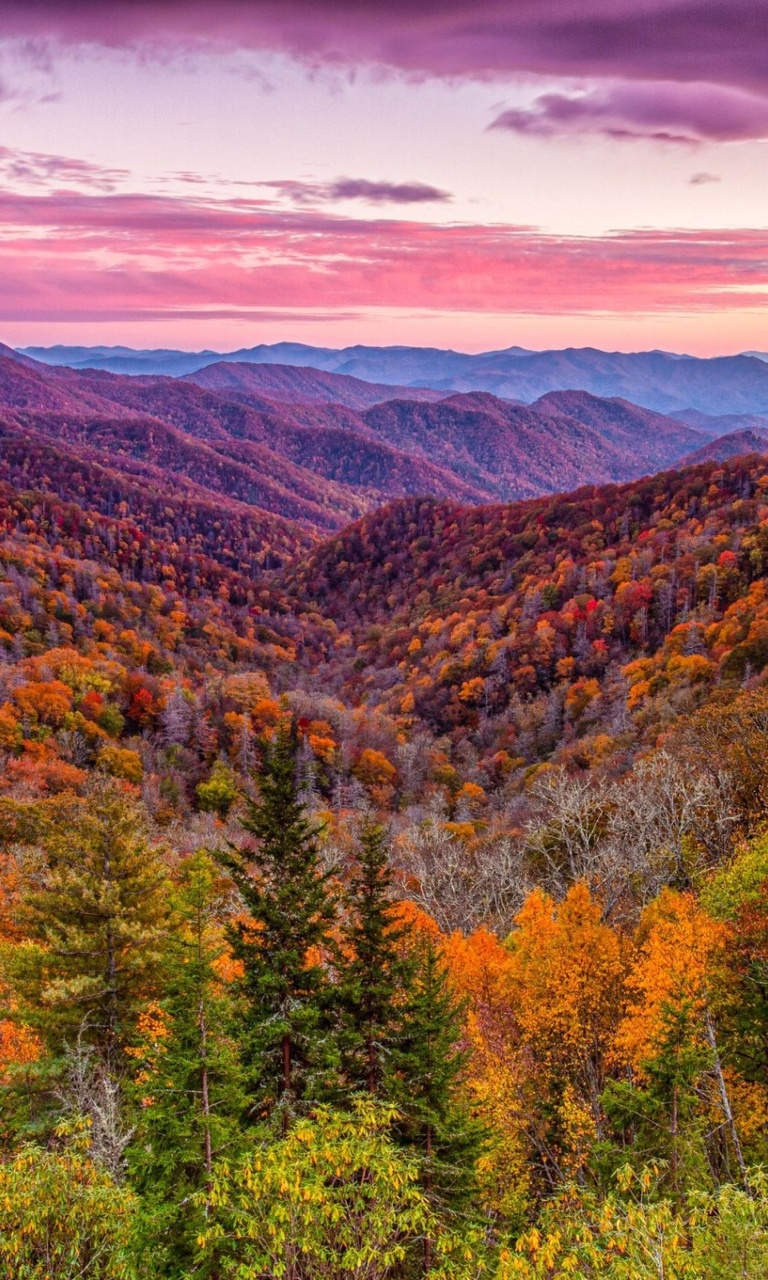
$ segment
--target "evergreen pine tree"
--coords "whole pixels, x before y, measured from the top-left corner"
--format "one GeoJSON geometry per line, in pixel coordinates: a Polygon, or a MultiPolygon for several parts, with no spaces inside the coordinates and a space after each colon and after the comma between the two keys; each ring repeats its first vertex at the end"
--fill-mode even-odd
{"type": "Polygon", "coordinates": [[[168,919],[167,874],[158,853],[149,846],[142,810],[115,781],[97,778],[90,786],[84,803],[75,799],[43,838],[47,866],[39,883],[27,894],[23,911],[25,928],[33,944],[18,949],[15,966],[21,1016],[41,1034],[54,1054],[78,1042],[93,1046],[110,1070],[116,1070],[142,1008],[158,989],[168,919]]]}
{"type": "Polygon", "coordinates": [[[133,1086],[137,1108],[136,1134],[129,1155],[131,1178],[142,1197],[146,1238],[150,1241],[154,1267],[169,1280],[180,1280],[190,1274],[208,1274],[195,1269],[196,1240],[205,1228],[207,1215],[205,1192],[211,1185],[215,1161],[224,1155],[229,1158],[238,1153],[243,1099],[240,1065],[233,1033],[235,1004],[218,971],[227,958],[222,926],[217,919],[220,907],[220,877],[208,854],[198,853],[181,866],[181,881],[174,903],[174,930],[166,956],[166,991],[161,1004],[144,1018],[140,1064],[133,1086]]]}
{"type": "Polygon", "coordinates": [[[411,965],[402,945],[405,931],[397,922],[386,833],[383,827],[366,820],[361,832],[357,861],[350,878],[346,894],[347,917],[341,932],[341,962],[337,995],[340,1013],[342,1066],[344,1082],[347,1086],[379,1096],[383,1095],[388,1060],[398,1041],[404,992],[407,988],[411,965]]]}
{"type": "MultiPolygon", "coordinates": [[[[396,1104],[402,1118],[398,1125],[400,1140],[420,1153],[425,1188],[438,1210],[464,1211],[468,1207],[474,1187],[474,1171],[483,1135],[461,1095],[460,1082],[467,1056],[459,1045],[465,1008],[452,990],[447,969],[431,936],[419,935],[413,941],[412,968],[405,997],[399,1041],[390,1058],[387,1092],[396,1104]]],[[[429,1269],[429,1248],[424,1263],[429,1269]]]]}
{"type": "Polygon", "coordinates": [[[609,1080],[600,1101],[613,1132],[613,1143],[602,1144],[598,1151],[604,1168],[614,1176],[616,1167],[626,1163],[630,1150],[633,1165],[638,1168],[658,1162],[666,1168],[663,1180],[672,1199],[682,1197],[687,1187],[705,1188],[711,1184],[712,1170],[707,1158],[707,1114],[701,1108],[702,1084],[712,1072],[712,1053],[701,1034],[701,1012],[688,1002],[662,1009],[659,1038],[654,1056],[643,1064],[645,1078],[639,1088],[636,1080],[609,1080]]]}
{"type": "Polygon", "coordinates": [[[336,1064],[331,1012],[331,989],[323,952],[328,948],[336,911],[328,874],[319,863],[318,830],[308,819],[297,788],[297,732],[293,726],[281,726],[273,743],[263,743],[258,799],[246,799],[248,810],[242,826],[255,838],[252,847],[231,849],[220,858],[234,879],[247,914],[230,928],[233,953],[243,964],[242,993],[246,1007],[242,1041],[249,1109],[252,1119],[265,1119],[279,1110],[284,1129],[297,1106],[314,1101],[329,1088],[329,1073],[336,1064]]]}

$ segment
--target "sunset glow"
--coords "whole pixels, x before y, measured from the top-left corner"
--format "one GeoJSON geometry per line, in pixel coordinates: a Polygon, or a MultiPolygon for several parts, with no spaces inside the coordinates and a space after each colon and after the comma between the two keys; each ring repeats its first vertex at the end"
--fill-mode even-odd
{"type": "Polygon", "coordinates": [[[753,4],[607,0],[457,4],[275,4],[244,1],[230,4],[11,4],[0,15],[0,337],[10,344],[98,341],[213,349],[284,339],[330,344],[407,342],[458,347],[595,345],[626,350],[658,346],[704,354],[768,347],[768,86],[765,79],[768,13],[753,4]]]}

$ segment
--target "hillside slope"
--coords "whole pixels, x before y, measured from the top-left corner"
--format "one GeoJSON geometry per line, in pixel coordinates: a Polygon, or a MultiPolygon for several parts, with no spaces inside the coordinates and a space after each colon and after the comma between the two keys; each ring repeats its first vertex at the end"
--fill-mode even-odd
{"type": "Polygon", "coordinates": [[[768,665],[768,459],[751,457],[664,473],[623,486],[586,487],[570,494],[527,502],[471,508],[429,500],[396,502],[350,527],[289,569],[282,583],[295,604],[336,620],[342,639],[326,658],[328,674],[348,699],[424,721],[433,731],[458,735],[482,733],[488,749],[517,742],[516,754],[528,760],[588,737],[592,750],[625,749],[636,735],[655,734],[681,711],[690,710],[721,684],[756,676],[768,665]]]}
{"type": "Polygon", "coordinates": [[[710,438],[715,438],[741,430],[759,430],[768,429],[768,417],[757,414],[726,414],[716,415],[704,413],[694,410],[675,411],[669,416],[692,427],[710,438]]]}
{"type": "MultiPolygon", "coordinates": [[[[701,707],[725,707],[768,675],[768,458],[753,457],[706,463],[621,485],[587,486],[569,494],[481,506],[417,497],[394,501],[317,543],[295,525],[242,503],[218,501],[187,477],[170,483],[162,469],[132,458],[118,474],[87,443],[58,443],[10,420],[0,425],[0,646],[7,700],[16,708],[19,680],[36,682],[32,694],[45,707],[48,682],[79,677],[71,649],[108,672],[125,726],[110,729],[189,812],[198,782],[223,748],[241,770],[245,745],[280,712],[256,672],[268,672],[272,689],[289,696],[307,736],[307,767],[324,797],[338,784],[341,805],[361,802],[358,762],[363,750],[379,795],[408,797],[417,806],[424,777],[452,814],[466,782],[510,824],[542,762],[615,779],[701,707]],[[187,775],[166,751],[165,707],[178,704],[183,680],[187,775]],[[152,696],[153,747],[147,743],[145,711],[131,709],[137,688],[152,696]],[[217,693],[223,673],[239,672],[230,697],[217,693]],[[192,739],[192,712],[203,736],[192,739]]],[[[57,785],[84,756],[76,734],[94,733],[75,718],[51,741],[34,721],[11,729],[7,707],[0,722],[18,784],[57,785]]],[[[152,793],[153,812],[168,812],[165,793],[152,793]]]]}
{"type": "Polygon", "coordinates": [[[29,348],[27,354],[52,363],[109,369],[123,373],[187,374],[217,361],[307,367],[377,383],[432,388],[441,391],[487,391],[504,398],[530,402],[554,390],[578,389],[606,398],[619,397],[661,413],[694,409],[707,415],[768,414],[768,363],[752,355],[700,358],[659,351],[629,353],[607,352],[592,348],[534,351],[515,346],[503,350],[472,354],[432,348],[354,346],[337,350],[294,343],[278,343],[227,353],[146,352],[103,348],[29,348]]]}
{"type": "Polygon", "coordinates": [[[349,408],[361,410],[394,398],[433,402],[443,398],[442,393],[430,389],[373,383],[345,375],[281,364],[255,364],[221,361],[184,376],[184,380],[248,403],[265,399],[292,404],[341,404],[349,408]]]}
{"type": "Polygon", "coordinates": [[[768,429],[742,429],[719,437],[701,446],[681,461],[681,465],[690,465],[709,460],[722,461],[736,456],[768,452],[768,429]]]}
{"type": "Polygon", "coordinates": [[[487,497],[511,499],[572,488],[588,479],[597,482],[631,478],[670,464],[701,440],[690,428],[622,401],[601,401],[582,392],[555,393],[529,406],[511,404],[487,393],[453,396],[431,406],[393,400],[364,413],[365,423],[402,449],[427,455],[483,487],[487,497]]]}
{"type": "MultiPolygon", "coordinates": [[[[56,443],[59,459],[65,451],[88,449],[103,468],[136,479],[149,467],[154,485],[192,483],[214,503],[234,501],[326,534],[391,498],[429,494],[465,503],[515,499],[565,490],[582,483],[626,480],[673,463],[703,442],[701,434],[689,426],[619,400],[605,401],[581,392],[552,393],[531,406],[510,403],[486,393],[452,396],[427,402],[410,399],[388,400],[361,410],[316,398],[337,393],[338,384],[301,369],[286,370],[281,392],[305,399],[289,404],[239,390],[236,398],[185,379],[122,376],[102,371],[53,368],[0,356],[0,415],[8,422],[56,443]]],[[[30,486],[42,483],[43,474],[30,457],[30,486]]],[[[353,384],[355,397],[375,397],[379,391],[353,384]]],[[[242,387],[247,383],[237,366],[232,366],[242,387]]]]}

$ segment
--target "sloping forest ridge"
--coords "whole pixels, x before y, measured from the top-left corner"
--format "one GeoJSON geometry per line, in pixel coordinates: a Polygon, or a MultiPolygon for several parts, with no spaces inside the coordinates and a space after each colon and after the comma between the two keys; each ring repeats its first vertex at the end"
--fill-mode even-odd
{"type": "Polygon", "coordinates": [[[704,413],[680,384],[680,413],[566,388],[512,401],[490,391],[367,381],[354,371],[239,360],[168,375],[47,366],[5,348],[0,368],[0,1276],[105,1280],[409,1280],[413,1278],[759,1280],[768,1270],[768,588],[768,435],[742,403],[704,413]]]}

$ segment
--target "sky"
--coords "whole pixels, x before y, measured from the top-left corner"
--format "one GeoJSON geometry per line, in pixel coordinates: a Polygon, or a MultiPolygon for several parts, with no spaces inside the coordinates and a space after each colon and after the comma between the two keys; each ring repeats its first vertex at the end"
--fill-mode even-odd
{"type": "Polygon", "coordinates": [[[662,348],[705,355],[768,349],[768,3],[764,0],[471,0],[274,0],[2,0],[0,7],[0,340],[15,346],[72,343],[227,350],[263,342],[300,341],[327,346],[403,343],[476,351],[518,345],[534,348],[593,345],[612,350],[662,348]]]}

